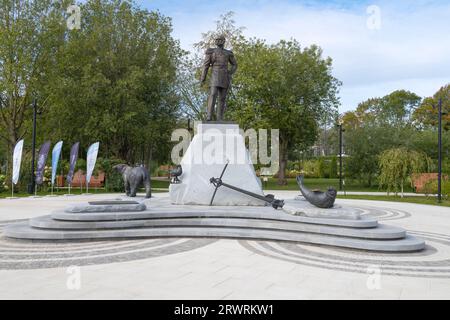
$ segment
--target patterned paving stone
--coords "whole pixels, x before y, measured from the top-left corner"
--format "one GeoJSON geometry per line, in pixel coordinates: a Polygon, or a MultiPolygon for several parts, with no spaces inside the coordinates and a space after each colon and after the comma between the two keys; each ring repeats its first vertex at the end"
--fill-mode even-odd
{"type": "MultiPolygon", "coordinates": [[[[413,253],[380,253],[340,248],[332,248],[325,246],[295,243],[258,241],[238,241],[242,246],[255,253],[269,257],[302,265],[338,271],[362,273],[368,273],[368,268],[379,268],[382,274],[387,275],[410,277],[435,278],[445,278],[450,279],[450,235],[416,230],[407,230],[408,233],[425,240],[427,245],[425,250],[413,253]]],[[[375,217],[381,221],[386,220],[395,220],[408,218],[412,215],[407,212],[396,209],[361,207],[359,208],[364,211],[363,215],[375,217]]]]}
{"type": "Polygon", "coordinates": [[[32,269],[65,267],[73,265],[82,266],[89,265],[106,264],[110,263],[145,259],[183,252],[206,246],[218,240],[212,239],[195,238],[191,239],[181,238],[144,239],[132,240],[116,240],[64,242],[60,241],[31,241],[10,239],[2,236],[2,230],[5,225],[14,222],[19,222],[20,220],[0,221],[0,270],[21,269],[32,269]]]}

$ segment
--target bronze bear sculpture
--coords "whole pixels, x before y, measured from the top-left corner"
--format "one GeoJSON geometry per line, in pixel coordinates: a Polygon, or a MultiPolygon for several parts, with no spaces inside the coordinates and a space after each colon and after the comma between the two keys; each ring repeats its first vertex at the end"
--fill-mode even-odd
{"type": "Polygon", "coordinates": [[[127,196],[134,197],[136,196],[136,192],[140,185],[144,185],[146,192],[146,198],[151,198],[151,180],[148,171],[145,167],[132,167],[125,164],[119,164],[113,167],[113,168],[122,175],[126,193],[127,196]]]}

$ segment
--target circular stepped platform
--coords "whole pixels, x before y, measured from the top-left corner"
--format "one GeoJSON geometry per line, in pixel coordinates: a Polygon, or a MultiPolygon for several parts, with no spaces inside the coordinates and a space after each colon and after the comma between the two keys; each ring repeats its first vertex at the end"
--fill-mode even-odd
{"type": "MultiPolygon", "coordinates": [[[[50,215],[31,219],[27,222],[12,224],[5,228],[4,233],[7,237],[26,239],[55,240],[68,240],[155,237],[213,237],[292,241],[376,251],[403,252],[422,250],[425,246],[424,241],[408,235],[400,228],[379,224],[375,219],[362,217],[358,219],[337,219],[308,217],[300,215],[294,215],[268,207],[216,207],[177,205],[171,205],[166,197],[148,200],[146,211],[104,212],[71,212],[57,211],[50,215]]],[[[290,201],[291,206],[298,202],[290,201]]],[[[303,205],[299,201],[297,206],[303,205]]]]}
{"type": "Polygon", "coordinates": [[[34,218],[29,221],[29,225],[34,228],[60,230],[93,230],[112,229],[158,227],[193,227],[197,226],[206,227],[214,227],[262,229],[285,231],[290,231],[345,236],[358,238],[377,239],[400,239],[405,237],[406,233],[403,229],[379,224],[377,228],[370,228],[360,229],[345,227],[341,227],[323,226],[315,224],[299,223],[291,221],[282,221],[259,219],[251,218],[253,219],[222,217],[192,218],[181,218],[175,217],[162,219],[158,218],[110,221],[99,221],[81,222],[57,220],[53,219],[51,215],[42,217],[34,218]]]}

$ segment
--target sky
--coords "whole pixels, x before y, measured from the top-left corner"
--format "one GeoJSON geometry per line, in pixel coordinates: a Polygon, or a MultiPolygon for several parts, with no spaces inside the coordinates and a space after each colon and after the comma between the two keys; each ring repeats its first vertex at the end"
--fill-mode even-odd
{"type": "Polygon", "coordinates": [[[222,14],[232,10],[235,14],[234,18],[237,26],[244,26],[244,36],[266,39],[268,43],[275,43],[282,39],[296,38],[304,47],[315,43],[322,48],[324,55],[333,58],[333,75],[343,83],[339,94],[341,102],[340,112],[356,109],[358,103],[373,97],[381,97],[395,90],[406,89],[423,97],[433,95],[441,86],[450,83],[450,0],[386,0],[372,1],[328,0],[322,1],[300,0],[135,0],[139,5],[150,10],[158,10],[163,14],[172,18],[174,38],[179,39],[183,49],[192,51],[192,44],[200,40],[202,32],[215,29],[215,21],[222,14]]]}

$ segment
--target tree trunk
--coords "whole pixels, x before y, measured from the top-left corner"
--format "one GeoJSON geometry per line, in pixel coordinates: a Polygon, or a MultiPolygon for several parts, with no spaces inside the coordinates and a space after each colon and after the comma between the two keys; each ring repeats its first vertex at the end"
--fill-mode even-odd
{"type": "Polygon", "coordinates": [[[285,139],[280,139],[280,159],[278,175],[278,180],[277,184],[280,185],[287,185],[286,172],[286,170],[288,158],[287,141],[283,140],[285,139]]]}

